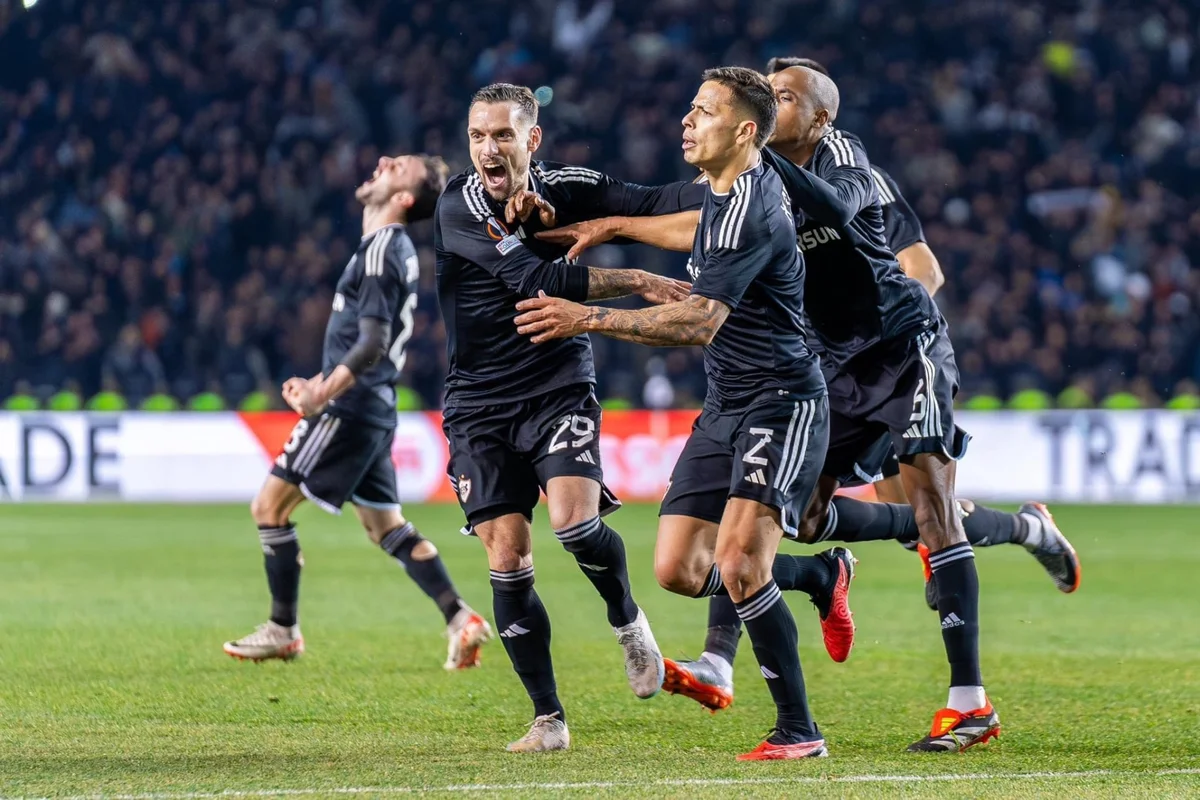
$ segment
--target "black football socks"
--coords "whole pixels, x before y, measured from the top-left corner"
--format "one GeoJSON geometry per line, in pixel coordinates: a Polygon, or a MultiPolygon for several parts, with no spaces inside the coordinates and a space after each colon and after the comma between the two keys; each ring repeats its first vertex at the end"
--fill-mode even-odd
{"type": "Polygon", "coordinates": [[[448,624],[465,605],[457,592],[439,555],[424,559],[413,558],[413,549],[426,540],[410,521],[387,533],[380,541],[380,547],[399,562],[419,588],[436,603],[448,624]]]}
{"type": "Polygon", "coordinates": [[[1003,512],[975,504],[969,512],[960,504],[961,515],[964,530],[971,545],[984,547],[1006,543],[1023,544],[1029,536],[1030,521],[1023,515],[1003,512]]]}
{"type": "Polygon", "coordinates": [[[566,550],[574,556],[581,570],[594,586],[606,604],[609,624],[615,628],[626,626],[637,620],[638,608],[632,598],[627,569],[625,548],[621,537],[597,516],[578,524],[561,530],[556,530],[555,534],[566,550]]]}
{"type": "Polygon", "coordinates": [[[969,543],[960,543],[930,554],[929,561],[936,580],[938,610],[944,643],[950,667],[950,686],[982,686],[979,652],[979,584],[972,547],[969,543]]]}
{"type": "Polygon", "coordinates": [[[719,572],[714,564],[710,571],[709,582],[715,580],[722,593],[717,595],[715,591],[698,596],[710,596],[707,632],[703,651],[719,657],[732,665],[735,657],[742,631],[742,624],[735,604],[723,590],[719,572]]]}
{"type": "Polygon", "coordinates": [[[849,497],[835,496],[828,507],[823,526],[816,541],[858,542],[895,539],[901,541],[915,541],[919,536],[913,509],[908,505],[863,502],[849,497]]]}
{"type": "MultiPolygon", "coordinates": [[[[734,603],[729,597],[723,585],[718,568],[713,564],[703,587],[696,597],[710,597],[708,631],[703,651],[719,655],[732,663],[740,636],[741,621],[734,603]]],[[[775,585],[782,591],[801,591],[813,596],[826,590],[835,577],[832,572],[834,566],[829,560],[816,556],[799,556],[784,554],[776,554],[773,564],[772,575],[775,585]]]]}
{"type": "Polygon", "coordinates": [[[745,625],[757,660],[777,708],[776,732],[770,741],[783,744],[817,740],[821,737],[809,709],[798,651],[798,637],[795,622],[778,586],[770,580],[765,586],[736,605],[738,615],[745,625]]]}
{"type": "MultiPolygon", "coordinates": [[[[919,536],[913,509],[910,505],[865,502],[837,495],[831,502],[818,541],[856,542],[893,539],[902,542],[916,542],[919,536]]],[[[1031,523],[1024,515],[998,511],[984,506],[972,504],[974,508],[969,512],[960,506],[964,531],[970,545],[984,547],[1006,543],[1023,544],[1029,535],[1031,523]]]]}
{"type": "Polygon", "coordinates": [[[489,574],[493,588],[494,616],[501,639],[512,664],[534,705],[535,717],[558,713],[565,722],[565,712],[558,698],[550,651],[551,627],[548,615],[534,588],[534,568],[529,567],[508,572],[493,570],[489,574]]]}
{"type": "Polygon", "coordinates": [[[302,560],[295,526],[289,523],[279,527],[258,526],[260,541],[264,555],[265,569],[272,600],[270,621],[288,628],[297,624],[298,606],[298,593],[302,560]]]}

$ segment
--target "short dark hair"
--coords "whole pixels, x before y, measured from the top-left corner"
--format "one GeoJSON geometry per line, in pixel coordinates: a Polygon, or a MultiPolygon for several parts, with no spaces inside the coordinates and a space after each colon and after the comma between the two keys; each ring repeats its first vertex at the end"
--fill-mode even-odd
{"type": "Polygon", "coordinates": [[[532,125],[536,124],[538,119],[538,103],[532,90],[528,87],[505,83],[494,83],[480,89],[472,96],[471,105],[482,103],[492,104],[499,103],[513,103],[517,105],[521,116],[532,125]]]}
{"type": "Polygon", "coordinates": [[[441,157],[427,154],[416,155],[425,167],[426,173],[423,180],[414,192],[415,199],[413,204],[408,211],[407,220],[412,223],[433,217],[438,199],[445,189],[448,182],[450,170],[448,165],[441,157]]]}
{"type": "Polygon", "coordinates": [[[811,69],[828,77],[831,77],[829,72],[825,66],[819,62],[813,59],[798,57],[773,57],[767,63],[766,70],[767,74],[773,74],[788,68],[799,66],[811,69]]]}
{"type": "Polygon", "coordinates": [[[775,128],[777,112],[777,103],[772,87],[763,75],[752,69],[741,67],[719,67],[704,71],[702,78],[704,82],[716,82],[728,88],[734,96],[735,102],[750,114],[757,127],[755,146],[762,149],[770,138],[775,128]]]}

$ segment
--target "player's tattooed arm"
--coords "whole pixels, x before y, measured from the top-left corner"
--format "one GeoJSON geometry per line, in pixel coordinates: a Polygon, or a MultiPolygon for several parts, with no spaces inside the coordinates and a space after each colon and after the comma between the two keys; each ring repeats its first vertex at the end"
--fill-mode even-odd
{"type": "Polygon", "coordinates": [[[629,217],[609,217],[582,222],[536,233],[537,238],[571,248],[567,254],[568,259],[574,259],[587,249],[617,238],[622,238],[677,252],[690,252],[699,220],[700,211],[688,211],[679,213],[659,216],[629,217]]]}
{"type": "Polygon", "coordinates": [[[730,313],[730,307],[724,303],[694,294],[684,300],[638,310],[628,310],[586,306],[543,295],[517,303],[519,314],[514,321],[522,335],[529,335],[534,344],[589,332],[601,333],[611,337],[651,346],[675,346],[706,345],[711,341],[730,313]]]}
{"type": "Polygon", "coordinates": [[[616,298],[636,294],[655,304],[671,303],[689,297],[691,286],[685,282],[653,274],[642,270],[628,269],[606,269],[589,267],[587,300],[591,301],[616,298]]]}

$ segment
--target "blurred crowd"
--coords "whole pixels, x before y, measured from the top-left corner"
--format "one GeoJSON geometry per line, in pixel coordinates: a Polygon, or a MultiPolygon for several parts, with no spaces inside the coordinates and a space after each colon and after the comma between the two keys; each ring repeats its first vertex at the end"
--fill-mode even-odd
{"type": "MultiPolygon", "coordinates": [[[[805,55],[825,62],[842,90],[840,126],[862,136],[874,161],[893,173],[921,218],[948,280],[937,298],[952,327],[965,396],[1072,389],[1097,399],[1121,391],[1154,405],[1200,380],[1200,58],[1200,6],[1186,0],[1070,4],[1008,0],[541,0],[506,4],[443,0],[162,0],[42,0],[31,9],[0,1],[0,398],[16,392],[117,390],[133,402],[159,391],[182,397],[212,391],[235,403],[255,389],[272,393],[288,376],[315,374],[334,282],[362,233],[353,191],[382,153],[442,153],[455,168],[467,167],[465,113],[473,89],[497,80],[549,87],[543,155],[649,184],[691,177],[676,147],[679,123],[704,68],[726,62],[762,67],[771,55],[805,55]]],[[[695,404],[705,389],[699,354],[596,341],[601,396],[657,407],[695,404]]],[[[423,291],[405,379],[427,407],[439,406],[446,351],[436,304],[429,225],[418,225],[423,291]]],[[[644,248],[604,248],[590,262],[682,271],[681,259],[644,248]]]]}

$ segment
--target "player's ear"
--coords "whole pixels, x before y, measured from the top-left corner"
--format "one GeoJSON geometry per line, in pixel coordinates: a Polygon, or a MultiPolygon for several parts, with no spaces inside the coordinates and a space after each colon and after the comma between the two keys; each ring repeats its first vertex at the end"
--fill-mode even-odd
{"type": "Polygon", "coordinates": [[[827,109],[819,109],[814,118],[814,128],[823,128],[832,122],[830,115],[827,109]]]}
{"type": "Polygon", "coordinates": [[[397,204],[400,208],[407,212],[416,203],[416,197],[414,193],[407,191],[402,191],[392,196],[392,202],[397,204]]]}
{"type": "Polygon", "coordinates": [[[746,120],[740,124],[736,140],[740,144],[745,144],[754,140],[757,134],[757,125],[754,121],[746,120]]]}
{"type": "Polygon", "coordinates": [[[530,129],[527,147],[530,153],[536,152],[540,146],[542,139],[542,130],[539,125],[535,125],[530,129]]]}

